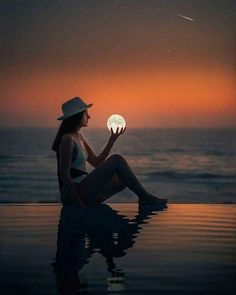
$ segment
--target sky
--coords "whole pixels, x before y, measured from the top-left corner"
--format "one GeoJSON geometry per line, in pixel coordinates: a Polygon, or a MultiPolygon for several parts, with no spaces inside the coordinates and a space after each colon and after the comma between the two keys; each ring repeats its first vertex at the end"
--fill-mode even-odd
{"type": "Polygon", "coordinates": [[[236,9],[236,1],[224,0],[91,0],[82,1],[74,0],[0,0],[1,22],[0,27],[1,41],[0,122],[3,127],[25,126],[40,127],[58,127],[57,117],[61,116],[61,103],[75,96],[80,96],[86,103],[95,103],[89,111],[91,117],[89,127],[105,127],[108,117],[112,114],[120,114],[125,117],[128,128],[189,127],[236,127],[236,9]]]}

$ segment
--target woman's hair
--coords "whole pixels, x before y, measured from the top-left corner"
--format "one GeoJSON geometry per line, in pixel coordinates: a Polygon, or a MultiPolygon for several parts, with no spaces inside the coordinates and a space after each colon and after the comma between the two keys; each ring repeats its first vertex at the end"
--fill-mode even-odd
{"type": "Polygon", "coordinates": [[[76,131],[80,124],[82,120],[83,114],[86,112],[84,111],[83,111],[63,120],[59,128],[56,136],[53,143],[52,148],[53,151],[57,151],[58,148],[62,137],[65,134],[69,133],[73,133],[76,131]]]}

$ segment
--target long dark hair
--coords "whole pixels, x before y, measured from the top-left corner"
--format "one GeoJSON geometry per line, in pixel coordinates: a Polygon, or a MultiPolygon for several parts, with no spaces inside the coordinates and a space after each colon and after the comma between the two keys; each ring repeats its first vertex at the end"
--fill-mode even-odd
{"type": "Polygon", "coordinates": [[[56,152],[57,152],[61,139],[64,134],[71,133],[75,133],[80,124],[82,120],[83,114],[86,112],[84,111],[83,111],[63,120],[59,128],[53,143],[52,146],[52,150],[56,152]]]}

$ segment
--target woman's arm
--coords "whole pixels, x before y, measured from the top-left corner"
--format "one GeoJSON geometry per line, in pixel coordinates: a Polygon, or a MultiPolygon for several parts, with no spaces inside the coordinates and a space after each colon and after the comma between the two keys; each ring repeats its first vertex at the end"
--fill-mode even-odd
{"type": "Polygon", "coordinates": [[[91,148],[85,140],[84,141],[85,146],[88,153],[88,156],[87,161],[94,167],[96,167],[104,161],[108,155],[114,143],[115,142],[110,141],[110,138],[109,140],[103,151],[102,151],[100,155],[96,156],[91,148]]]}
{"type": "Polygon", "coordinates": [[[71,163],[74,144],[74,142],[70,134],[66,134],[62,137],[59,149],[59,166],[61,178],[64,185],[65,192],[71,197],[75,204],[79,204],[83,207],[85,206],[84,205],[82,201],[79,197],[76,189],[70,175],[71,163]]]}
{"type": "Polygon", "coordinates": [[[103,151],[97,156],[94,153],[88,144],[83,137],[84,143],[88,152],[88,161],[92,166],[96,167],[100,164],[106,159],[109,154],[112,147],[119,136],[124,132],[126,128],[122,128],[119,132],[118,128],[115,134],[112,129],[111,134],[111,136],[110,136],[106,145],[103,151]]]}

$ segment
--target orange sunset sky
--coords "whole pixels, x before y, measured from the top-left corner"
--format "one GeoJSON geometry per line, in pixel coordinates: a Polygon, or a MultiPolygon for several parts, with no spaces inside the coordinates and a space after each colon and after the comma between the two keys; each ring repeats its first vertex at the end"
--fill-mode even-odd
{"type": "Polygon", "coordinates": [[[30,126],[55,127],[60,123],[55,119],[61,115],[61,103],[74,96],[80,96],[88,103],[95,103],[90,110],[91,119],[88,126],[95,127],[105,127],[107,118],[115,112],[124,116],[129,127],[236,127],[235,38],[235,1],[167,1],[109,1],[2,1],[1,6],[4,15],[1,26],[1,39],[3,43],[1,50],[1,84],[0,111],[1,127],[30,126]],[[178,15],[189,16],[190,20],[178,15]]]}

